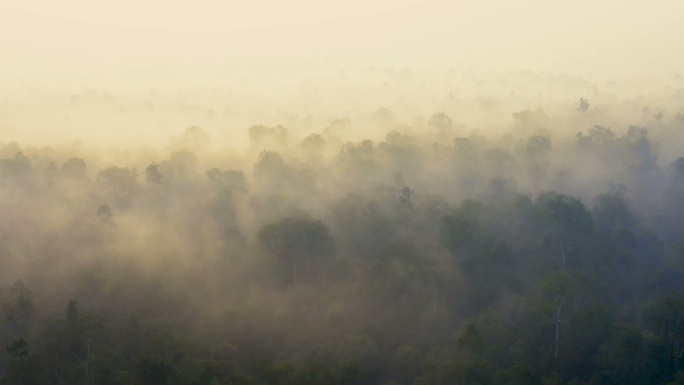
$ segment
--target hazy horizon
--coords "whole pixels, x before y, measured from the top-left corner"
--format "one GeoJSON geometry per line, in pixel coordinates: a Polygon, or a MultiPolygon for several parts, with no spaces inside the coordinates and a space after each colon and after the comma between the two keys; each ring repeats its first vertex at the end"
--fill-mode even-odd
{"type": "Polygon", "coordinates": [[[22,80],[27,82],[54,81],[53,76],[98,86],[101,81],[142,81],[154,71],[177,67],[196,70],[237,62],[258,62],[279,65],[311,63],[332,70],[353,66],[380,66],[442,68],[458,65],[478,67],[497,72],[513,70],[548,71],[583,76],[590,74],[603,77],[660,76],[663,71],[671,75],[684,65],[684,54],[677,48],[684,29],[679,18],[684,10],[684,5],[677,1],[659,1],[648,3],[610,1],[594,2],[583,0],[568,2],[529,0],[512,3],[505,1],[453,1],[431,0],[320,2],[305,0],[282,2],[264,0],[240,4],[206,0],[190,2],[124,1],[105,3],[71,0],[57,3],[35,0],[5,1],[0,4],[0,31],[5,38],[1,44],[3,55],[3,81],[22,80]]]}
{"type": "Polygon", "coordinates": [[[682,49],[684,2],[443,0],[255,1],[238,3],[215,0],[176,1],[0,0],[0,384],[55,385],[435,385],[470,384],[493,385],[682,385],[684,381],[684,56],[682,49]]]}
{"type": "MultiPolygon", "coordinates": [[[[507,106],[494,121],[500,126],[514,111],[576,103],[581,96],[594,102],[633,103],[644,97],[663,101],[665,109],[682,90],[683,54],[677,47],[684,28],[678,19],[684,4],[674,1],[647,4],[581,1],[554,3],[534,0],[512,3],[501,1],[355,1],[340,3],[300,0],[292,2],[259,1],[241,5],[207,0],[187,2],[120,1],[112,4],[73,0],[56,3],[32,0],[0,2],[0,52],[0,105],[1,141],[18,141],[28,146],[79,141],[90,145],[145,146],[164,143],[174,134],[191,125],[201,125],[225,146],[242,147],[246,142],[246,128],[253,124],[284,124],[304,136],[309,133],[296,127],[308,115],[315,119],[309,131],[316,132],[336,118],[363,115],[383,107],[392,109],[404,124],[442,110],[455,112],[491,97],[507,106]]],[[[487,126],[470,107],[454,118],[459,124],[487,126]]]]}

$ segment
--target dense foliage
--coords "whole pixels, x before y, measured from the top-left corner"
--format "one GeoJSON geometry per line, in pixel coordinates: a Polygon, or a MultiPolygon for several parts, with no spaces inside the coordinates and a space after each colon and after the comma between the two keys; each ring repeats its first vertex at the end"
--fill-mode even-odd
{"type": "MultiPolygon", "coordinates": [[[[661,153],[648,128],[631,126],[622,134],[602,125],[581,127],[582,134],[552,137],[548,132],[508,133],[497,140],[457,131],[447,113],[435,114],[417,135],[408,127],[386,122],[392,111],[380,110],[370,117],[392,127],[383,140],[344,141],[342,121],[298,141],[290,138],[286,127],[250,127],[251,146],[242,154],[210,152],[208,135],[199,127],[190,128],[165,149],[125,153],[110,158],[81,148],[22,148],[14,142],[0,147],[0,280],[0,376],[4,384],[147,384],[151,385],[284,384],[684,384],[684,188],[684,159],[661,153]]],[[[681,130],[681,123],[657,121],[661,130],[681,130]]],[[[586,120],[588,105],[575,113],[586,120]]]]}

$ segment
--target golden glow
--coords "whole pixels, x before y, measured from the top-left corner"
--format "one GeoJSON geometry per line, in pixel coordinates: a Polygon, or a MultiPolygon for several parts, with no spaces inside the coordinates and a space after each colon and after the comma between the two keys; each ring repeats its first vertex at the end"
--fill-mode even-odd
{"type": "Polygon", "coordinates": [[[4,55],[16,62],[27,60],[134,62],[177,60],[200,63],[207,60],[262,59],[350,60],[355,61],[391,60],[436,61],[489,62],[494,67],[510,64],[533,67],[570,63],[583,69],[614,67],[642,68],[651,64],[661,66],[664,62],[673,68],[682,63],[682,55],[677,47],[684,32],[680,17],[684,12],[684,3],[677,1],[640,2],[575,0],[562,2],[535,0],[510,1],[382,0],[367,1],[263,0],[245,2],[209,0],[185,1],[102,1],[68,0],[58,2],[43,0],[12,0],[0,5],[0,31],[4,37],[4,55]]]}
{"type": "Polygon", "coordinates": [[[312,113],[332,118],[385,105],[414,115],[434,113],[436,100],[454,92],[472,98],[489,95],[527,94],[542,98],[574,98],[588,94],[544,84],[498,87],[474,78],[495,79],[508,71],[567,74],[598,84],[632,78],[642,82],[630,89],[645,93],[644,86],[655,87],[658,92],[670,93],[668,80],[684,69],[684,53],[679,49],[684,31],[684,3],[679,0],[644,2],[574,0],[560,2],[544,0],[357,0],[339,1],[291,0],[222,1],[216,0],[172,1],[0,0],[0,96],[11,102],[0,105],[0,141],[19,140],[47,143],[51,140],[100,140],[126,144],[124,133],[135,133],[137,139],[153,143],[182,127],[198,124],[215,132],[242,132],[247,125],[266,122],[278,125],[286,112],[299,117],[312,113]],[[372,67],[418,74],[430,69],[442,74],[456,68],[466,74],[464,78],[417,75],[402,89],[382,90],[382,77],[364,77],[372,67]],[[63,102],[90,90],[112,93],[109,104],[74,104],[67,108],[54,101],[54,94],[63,102]],[[156,104],[150,91],[166,92],[156,104]],[[201,97],[187,90],[202,89],[201,97]]]}

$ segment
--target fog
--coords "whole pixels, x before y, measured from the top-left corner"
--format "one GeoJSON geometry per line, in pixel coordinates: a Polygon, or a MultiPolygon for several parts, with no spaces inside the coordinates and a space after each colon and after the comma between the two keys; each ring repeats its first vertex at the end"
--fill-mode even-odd
{"type": "Polygon", "coordinates": [[[684,6],[671,0],[650,4],[576,1],[572,3],[414,0],[331,3],[306,1],[233,4],[215,1],[98,3],[72,0],[53,4],[35,0],[0,4],[0,223],[0,383],[15,384],[679,384],[684,376],[683,344],[684,202],[684,58],[678,47],[684,29],[679,19],[684,6]]]}

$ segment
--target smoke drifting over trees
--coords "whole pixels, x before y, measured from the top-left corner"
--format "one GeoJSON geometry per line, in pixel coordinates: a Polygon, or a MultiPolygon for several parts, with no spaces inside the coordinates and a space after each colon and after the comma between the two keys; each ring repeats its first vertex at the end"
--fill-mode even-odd
{"type": "Polygon", "coordinates": [[[561,385],[684,384],[684,73],[682,0],[656,2],[500,0],[193,1],[6,0],[0,4],[0,385],[452,385],[561,385]]]}
{"type": "MultiPolygon", "coordinates": [[[[618,98],[611,90],[590,92],[594,84],[571,78],[520,73],[499,78],[499,85],[528,83],[530,88],[518,95],[467,96],[452,93],[430,102],[431,76],[478,83],[472,75],[424,74],[373,69],[357,84],[336,78],[307,83],[300,96],[308,103],[306,115],[277,110],[260,120],[261,111],[286,102],[276,98],[264,106],[221,112],[207,95],[181,96],[172,104],[163,93],[151,94],[143,108],[135,100],[94,90],[49,102],[69,105],[83,118],[92,109],[147,109],[129,114],[136,125],[127,129],[145,131],[144,118],[171,113],[200,121],[183,126],[169,117],[172,135],[146,134],[128,147],[112,147],[94,139],[79,143],[6,140],[0,147],[0,343],[0,377],[10,384],[676,384],[684,375],[682,318],[684,305],[684,155],[680,93],[618,98]],[[556,96],[548,100],[535,96],[534,84],[575,85],[587,95],[556,96]],[[354,104],[352,113],[339,109],[354,104]]],[[[20,99],[7,99],[0,122],[29,126],[11,107],[20,99]]]]}

